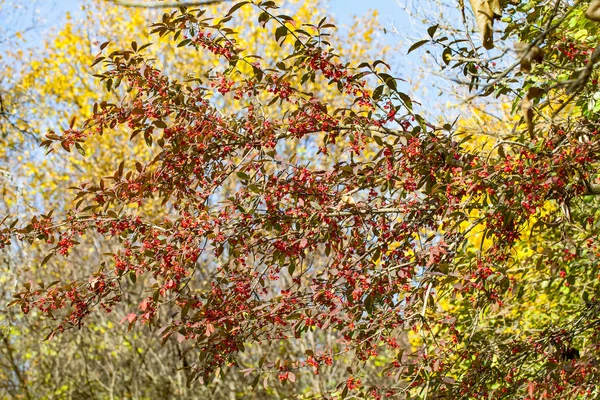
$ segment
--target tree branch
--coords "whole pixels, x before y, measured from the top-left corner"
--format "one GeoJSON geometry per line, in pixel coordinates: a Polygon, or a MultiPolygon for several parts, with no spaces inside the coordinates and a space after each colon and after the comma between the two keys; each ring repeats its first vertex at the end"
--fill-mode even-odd
{"type": "Polygon", "coordinates": [[[212,5],[224,2],[230,0],[211,0],[188,2],[162,2],[158,3],[154,2],[153,3],[122,0],[109,0],[117,5],[126,7],[139,8],[171,8],[180,7],[201,6],[205,6],[212,5]]]}
{"type": "Polygon", "coordinates": [[[600,195],[600,184],[591,184],[591,182],[588,186],[588,191],[583,194],[586,195],[592,195],[597,196],[595,195],[600,195]]]}

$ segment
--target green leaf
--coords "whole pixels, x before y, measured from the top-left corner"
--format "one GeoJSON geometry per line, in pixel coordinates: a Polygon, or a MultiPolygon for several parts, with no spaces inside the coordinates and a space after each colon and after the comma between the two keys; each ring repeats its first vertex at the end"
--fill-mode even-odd
{"type": "Polygon", "coordinates": [[[392,68],[387,63],[381,60],[376,60],[373,64],[373,68],[375,68],[380,64],[384,65],[389,71],[392,68]]]}
{"type": "Polygon", "coordinates": [[[257,375],[254,379],[251,385],[253,391],[254,391],[257,386],[260,380],[261,375],[257,375]]]}
{"type": "Polygon", "coordinates": [[[433,39],[435,33],[439,26],[439,24],[435,24],[437,25],[432,26],[427,29],[427,31],[430,37],[433,39]]]}
{"type": "Polygon", "coordinates": [[[452,56],[452,50],[448,47],[447,47],[443,50],[442,54],[442,58],[443,62],[447,65],[450,63],[452,56]]]}
{"type": "Polygon", "coordinates": [[[263,78],[264,74],[264,73],[261,69],[254,66],[252,66],[253,72],[258,82],[261,82],[263,78]]]}
{"type": "Polygon", "coordinates": [[[41,266],[44,266],[54,255],[54,253],[48,253],[50,254],[46,255],[42,261],[41,266]]]}
{"type": "Polygon", "coordinates": [[[74,145],[78,152],[83,156],[85,156],[85,151],[84,149],[79,143],[75,142],[74,145]]]}
{"type": "Polygon", "coordinates": [[[167,128],[167,127],[166,123],[161,120],[157,120],[152,123],[157,127],[162,129],[167,128]]]}
{"type": "Polygon", "coordinates": [[[373,91],[372,98],[376,101],[380,99],[383,93],[384,85],[380,85],[373,91]]]}
{"type": "Polygon", "coordinates": [[[97,57],[90,66],[91,67],[95,66],[97,64],[106,58],[104,57],[97,57]]]}
{"type": "Polygon", "coordinates": [[[263,27],[265,27],[267,22],[268,22],[271,17],[270,16],[267,12],[263,12],[259,15],[258,19],[259,25],[263,27]]]}
{"type": "Polygon", "coordinates": [[[250,177],[249,176],[249,175],[244,172],[240,171],[238,173],[237,171],[237,176],[244,181],[248,181],[250,177]]]}
{"type": "Polygon", "coordinates": [[[118,169],[115,175],[116,178],[119,179],[123,176],[124,168],[125,161],[124,160],[119,164],[118,169]]]}
{"type": "Polygon", "coordinates": [[[346,385],[343,390],[341,394],[341,399],[345,399],[347,397],[348,391],[348,386],[346,385]]]}
{"type": "Polygon", "coordinates": [[[148,43],[143,45],[138,49],[138,53],[139,52],[148,47],[152,45],[152,43],[148,43]]]}
{"type": "Polygon", "coordinates": [[[386,73],[380,73],[379,75],[382,79],[383,77],[384,82],[391,90],[396,91],[397,89],[397,84],[395,78],[394,78],[390,75],[386,73]]]}
{"type": "Polygon", "coordinates": [[[185,39],[180,42],[177,46],[178,48],[181,47],[185,46],[191,42],[191,39],[187,38],[189,39],[185,39]]]}
{"type": "Polygon", "coordinates": [[[407,54],[409,54],[413,51],[419,48],[430,41],[429,39],[425,39],[427,40],[422,40],[415,43],[409,48],[407,54]]]}
{"type": "Polygon", "coordinates": [[[281,26],[276,29],[275,33],[275,37],[277,42],[280,46],[282,46],[286,38],[288,33],[288,29],[284,26],[281,26]]]}
{"type": "Polygon", "coordinates": [[[412,101],[410,97],[404,93],[400,92],[397,93],[409,111],[412,111],[412,101]]]}
{"type": "Polygon", "coordinates": [[[251,3],[250,1],[244,1],[237,3],[231,7],[226,16],[230,16],[231,15],[236,11],[245,5],[251,3]]]}
{"type": "Polygon", "coordinates": [[[145,131],[144,134],[144,139],[147,145],[147,146],[151,147],[153,142],[152,135],[147,131],[145,131]]]}

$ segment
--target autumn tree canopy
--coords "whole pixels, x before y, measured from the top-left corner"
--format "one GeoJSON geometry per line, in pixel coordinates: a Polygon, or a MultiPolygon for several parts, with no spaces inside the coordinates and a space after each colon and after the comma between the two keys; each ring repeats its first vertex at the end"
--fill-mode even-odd
{"type": "MultiPolygon", "coordinates": [[[[472,112],[449,121],[421,109],[418,100],[403,92],[386,61],[343,50],[341,33],[325,18],[283,11],[275,1],[230,2],[209,10],[199,5],[165,9],[149,27],[152,41],[143,41],[112,30],[90,63],[103,92],[64,82],[73,91],[87,91],[62,129],[52,129],[39,141],[47,156],[62,161],[58,171],[85,171],[55,196],[61,207],[48,206],[40,212],[7,207],[0,237],[5,252],[31,250],[37,270],[54,266],[56,278],[22,278],[9,305],[47,324],[46,339],[50,342],[77,334],[105,314],[113,327],[120,323],[180,360],[188,385],[214,385],[232,373],[248,377],[245,397],[408,398],[594,398],[598,396],[598,304],[599,154],[595,63],[599,57],[596,1],[460,2],[453,12],[463,19],[454,27],[434,20],[408,52],[426,49],[472,112]],[[340,366],[345,366],[316,389],[305,383],[340,366]],[[174,68],[182,60],[197,60],[192,70],[174,68]],[[260,45],[247,40],[255,29],[260,45]],[[164,46],[165,53],[151,53],[155,46],[164,46]]],[[[41,174],[34,178],[63,185],[55,176],[41,174]]],[[[54,106],[47,111],[61,114],[64,108],[54,106]]],[[[15,344],[5,336],[5,348],[15,344]]]]}

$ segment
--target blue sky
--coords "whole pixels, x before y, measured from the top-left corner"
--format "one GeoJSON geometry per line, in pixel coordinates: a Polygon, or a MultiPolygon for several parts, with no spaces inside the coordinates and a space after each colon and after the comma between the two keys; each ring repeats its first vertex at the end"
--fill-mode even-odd
{"type": "MultiPolygon", "coordinates": [[[[326,10],[335,18],[337,25],[349,25],[352,21],[352,17],[363,15],[370,10],[378,10],[381,24],[388,28],[388,33],[381,38],[390,45],[397,46],[402,38],[389,32],[392,25],[404,36],[415,38],[420,38],[423,32],[417,32],[405,12],[399,4],[407,1],[400,2],[396,0],[326,0],[326,10]]],[[[57,28],[65,22],[67,11],[75,15],[85,1],[79,0],[32,0],[33,3],[37,3],[38,14],[42,21],[41,28],[42,32],[48,29],[57,28]]],[[[404,51],[394,60],[388,60],[391,64],[394,72],[404,72],[399,77],[410,79],[414,72],[410,67],[420,63],[418,55],[412,54],[407,57],[404,51]]],[[[4,14],[0,9],[0,28],[16,21],[5,21],[4,14]]],[[[28,45],[35,45],[35,40],[28,40],[28,45]]],[[[20,21],[19,25],[26,25],[27,21],[20,21]]],[[[409,47],[404,43],[403,50],[409,47]]],[[[31,8],[30,2],[26,8],[31,8]]],[[[171,2],[175,0],[167,0],[171,2]]]]}
{"type": "MultiPolygon", "coordinates": [[[[370,10],[378,10],[381,24],[388,28],[388,33],[383,38],[391,44],[397,44],[401,38],[389,33],[389,29],[392,25],[405,36],[414,37],[420,37],[419,32],[415,32],[415,28],[410,22],[408,17],[399,4],[399,0],[325,0],[327,11],[335,18],[337,25],[349,25],[352,21],[352,17],[363,15],[370,10]]],[[[4,12],[0,7],[0,32],[26,28],[32,25],[32,16],[38,17],[40,22],[36,24],[36,36],[49,29],[57,28],[65,22],[67,12],[77,14],[85,0],[31,0],[23,6],[24,12],[19,14],[12,12],[4,12]]],[[[35,37],[29,41],[29,45],[35,45],[35,37]]],[[[13,4],[19,4],[19,0],[13,0],[13,4]]],[[[106,1],[104,0],[92,0],[96,1],[106,1]]],[[[171,2],[175,0],[167,0],[171,2]]]]}
{"type": "MultiPolygon", "coordinates": [[[[410,25],[405,15],[398,4],[397,0],[329,0],[329,11],[342,23],[350,22],[353,15],[361,15],[371,9],[377,9],[380,13],[383,23],[393,22],[399,27],[410,29],[410,25]]],[[[50,27],[60,25],[64,20],[65,12],[75,12],[80,8],[81,0],[42,0],[38,7],[42,16],[47,21],[44,25],[50,27]]],[[[0,10],[0,24],[4,21],[0,10]]]]}
{"type": "MultiPolygon", "coordinates": [[[[407,20],[396,0],[371,0],[367,1],[363,0],[329,0],[330,10],[336,16],[343,22],[351,19],[352,15],[362,15],[371,9],[378,9],[382,23],[387,23],[387,20],[392,20],[396,23],[402,22],[407,24],[407,20]]],[[[410,25],[406,24],[407,28],[410,25]]]]}
{"type": "MultiPolygon", "coordinates": [[[[35,25],[35,32],[28,39],[29,45],[35,46],[36,41],[44,31],[59,27],[65,22],[67,12],[76,15],[82,4],[88,2],[83,0],[31,0],[25,4],[17,0],[13,0],[8,3],[20,5],[23,11],[16,11],[10,5],[3,11],[0,5],[0,33],[26,29],[35,25]],[[36,22],[32,23],[35,17],[36,22]]],[[[352,21],[352,17],[366,14],[370,10],[378,10],[380,22],[388,28],[388,34],[383,38],[391,44],[397,44],[400,39],[397,35],[390,34],[389,29],[392,25],[405,36],[414,37],[420,36],[410,22],[406,14],[400,6],[398,0],[325,0],[327,12],[334,17],[338,25],[349,25],[352,21]]],[[[92,0],[96,1],[106,1],[104,0],[92,0]]],[[[167,0],[171,2],[175,0],[167,0]]]]}
{"type": "MultiPolygon", "coordinates": [[[[380,38],[392,47],[398,48],[398,44],[406,37],[414,39],[407,42],[402,43],[401,50],[394,53],[394,58],[385,60],[392,66],[392,74],[409,81],[402,89],[410,93],[411,82],[420,79],[416,66],[423,65],[418,52],[406,55],[406,50],[410,45],[410,43],[423,37],[423,28],[418,29],[411,23],[407,14],[400,6],[408,1],[390,0],[325,0],[327,12],[335,18],[336,23],[342,27],[352,24],[353,16],[362,16],[370,10],[378,10],[380,23],[387,28],[387,35],[382,30],[380,38]],[[390,33],[392,25],[402,36],[390,33]]],[[[0,9],[0,33],[21,30],[32,25],[36,28],[27,34],[27,45],[33,47],[42,42],[43,33],[54,28],[59,28],[65,22],[67,12],[76,15],[84,3],[91,1],[106,1],[104,0],[32,0],[24,4],[17,0],[12,0],[12,4],[23,4],[23,12],[15,13],[13,8],[7,12],[0,9]],[[34,16],[39,22],[31,24],[34,16]]],[[[3,43],[0,43],[0,52],[2,52],[3,43]]],[[[412,0],[407,2],[412,4],[412,0]]],[[[167,0],[171,2],[175,0],[167,0]]]]}
{"type": "MultiPolygon", "coordinates": [[[[388,17],[396,17],[400,18],[402,13],[397,1],[398,0],[329,0],[330,10],[344,22],[349,21],[352,15],[361,15],[370,9],[376,9],[380,11],[380,15],[388,17]]],[[[54,0],[56,10],[73,10],[77,9],[80,2],[79,0],[54,0]]]]}

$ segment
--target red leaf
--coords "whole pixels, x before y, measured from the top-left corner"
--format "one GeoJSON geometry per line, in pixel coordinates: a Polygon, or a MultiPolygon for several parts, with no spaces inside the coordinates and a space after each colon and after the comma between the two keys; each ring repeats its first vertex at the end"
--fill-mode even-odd
{"type": "Polygon", "coordinates": [[[136,320],[137,316],[135,313],[130,313],[121,320],[121,323],[125,322],[123,321],[128,321],[130,323],[134,322],[136,320]]]}
{"type": "Polygon", "coordinates": [[[215,329],[213,325],[209,323],[208,325],[207,323],[205,335],[208,337],[213,333],[215,329]]]}
{"type": "Polygon", "coordinates": [[[148,307],[148,299],[144,299],[139,305],[139,309],[145,312],[148,307]]]}

